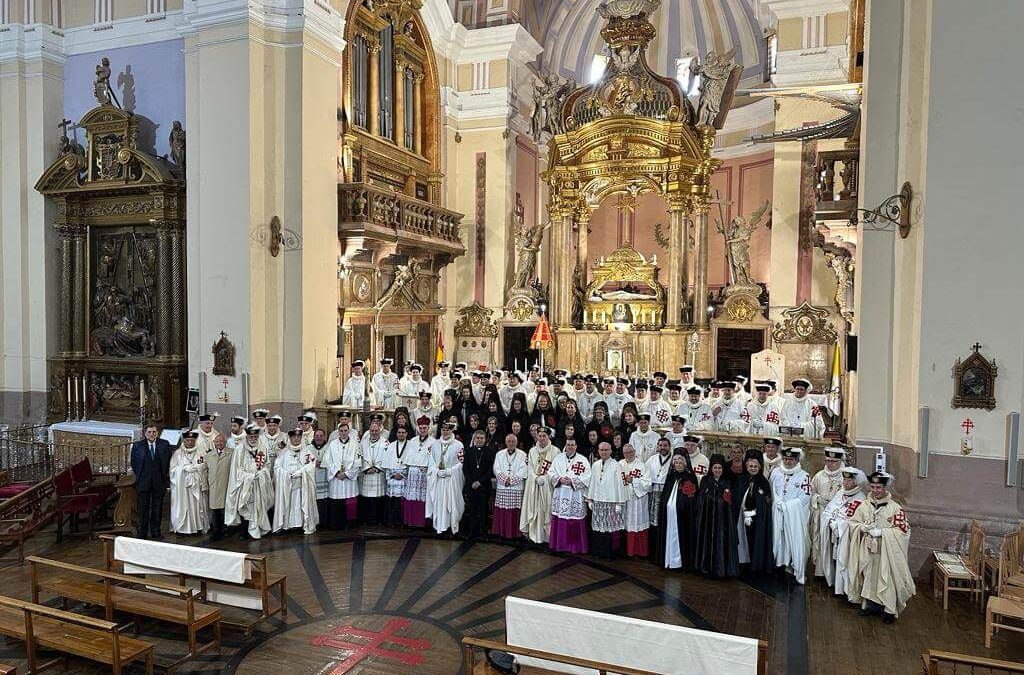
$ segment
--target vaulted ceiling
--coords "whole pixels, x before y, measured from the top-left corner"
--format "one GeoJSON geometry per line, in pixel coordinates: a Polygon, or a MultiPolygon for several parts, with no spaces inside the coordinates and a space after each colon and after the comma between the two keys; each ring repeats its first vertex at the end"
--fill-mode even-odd
{"type": "MultiPolygon", "coordinates": [[[[649,62],[656,71],[668,75],[674,75],[676,59],[685,56],[737,48],[736,60],[744,66],[744,81],[759,78],[762,74],[765,45],[754,7],[756,0],[663,0],[652,20],[658,32],[649,52],[649,62]]],[[[595,10],[602,0],[485,0],[449,0],[457,20],[465,20],[471,14],[478,19],[477,25],[496,19],[499,13],[514,16],[530,30],[545,49],[541,57],[542,67],[563,76],[573,76],[579,81],[587,81],[594,55],[601,52],[605,45],[599,33],[604,22],[595,10]]]]}

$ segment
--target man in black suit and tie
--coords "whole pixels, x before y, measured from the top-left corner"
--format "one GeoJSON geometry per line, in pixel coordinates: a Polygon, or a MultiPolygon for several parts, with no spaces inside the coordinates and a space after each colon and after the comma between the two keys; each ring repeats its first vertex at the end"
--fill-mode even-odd
{"type": "Polygon", "coordinates": [[[152,535],[153,539],[162,540],[161,529],[162,507],[165,493],[169,485],[169,466],[171,455],[170,443],[159,437],[159,429],[154,425],[148,425],[145,429],[145,439],[134,443],[131,452],[131,466],[136,479],[135,486],[138,497],[138,537],[144,539],[152,535]]]}

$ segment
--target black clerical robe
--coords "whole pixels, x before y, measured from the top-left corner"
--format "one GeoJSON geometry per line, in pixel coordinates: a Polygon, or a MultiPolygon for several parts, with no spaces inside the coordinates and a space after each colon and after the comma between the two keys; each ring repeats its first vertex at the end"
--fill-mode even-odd
{"type": "Polygon", "coordinates": [[[724,475],[719,480],[709,473],[702,481],[696,498],[697,538],[695,565],[696,569],[704,574],[714,577],[738,576],[737,530],[732,508],[733,494],[731,481],[724,475]]]}
{"type": "Polygon", "coordinates": [[[464,529],[468,537],[473,538],[486,534],[489,530],[488,517],[495,452],[491,447],[467,446],[464,451],[464,457],[462,468],[464,479],[463,494],[465,502],[464,529]]]}
{"type": "Polygon", "coordinates": [[[681,473],[671,469],[666,479],[659,506],[659,527],[653,555],[658,564],[665,568],[666,550],[667,546],[678,546],[682,570],[689,571],[693,569],[696,545],[696,496],[698,489],[698,480],[688,465],[681,473]],[[674,518],[676,525],[674,529],[675,538],[671,537],[668,526],[668,518],[674,518]],[[674,501],[674,509],[669,511],[670,506],[674,501]],[[674,490],[676,499],[671,499],[674,490]]]}

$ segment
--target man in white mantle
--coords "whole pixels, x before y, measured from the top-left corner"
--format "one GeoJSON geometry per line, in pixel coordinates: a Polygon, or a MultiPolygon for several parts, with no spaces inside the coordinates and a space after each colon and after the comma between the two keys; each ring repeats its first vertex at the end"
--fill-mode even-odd
{"type": "Polygon", "coordinates": [[[228,490],[225,505],[225,525],[230,526],[238,525],[244,520],[247,524],[247,532],[250,537],[257,539],[271,531],[271,523],[267,512],[274,506],[274,486],[270,462],[265,449],[259,442],[260,428],[254,424],[250,424],[246,429],[246,443],[234,453],[228,485],[228,490]]]}
{"type": "Polygon", "coordinates": [[[174,453],[170,461],[171,510],[170,515],[171,532],[182,534],[194,534],[204,532],[209,528],[209,495],[208,468],[205,462],[205,451],[201,451],[197,444],[199,433],[195,430],[186,430],[181,434],[182,444],[174,453]]]}
{"type": "Polygon", "coordinates": [[[782,466],[773,471],[769,479],[774,503],[773,524],[773,548],[776,565],[791,572],[798,583],[805,584],[808,558],[810,553],[809,527],[810,505],[810,477],[800,465],[802,449],[788,446],[782,450],[782,466]]]}
{"type": "Polygon", "coordinates": [[[303,431],[297,428],[289,431],[289,443],[278,457],[274,470],[276,491],[273,532],[301,527],[305,535],[314,534],[319,521],[314,474],[317,460],[316,452],[303,442],[303,431]]]}
{"type": "Polygon", "coordinates": [[[439,535],[450,529],[453,534],[457,534],[465,506],[463,494],[463,475],[462,471],[463,445],[453,434],[456,427],[456,423],[448,422],[442,426],[441,437],[438,441],[439,450],[437,459],[432,453],[428,460],[428,498],[431,502],[430,516],[433,520],[434,529],[439,535]]]}

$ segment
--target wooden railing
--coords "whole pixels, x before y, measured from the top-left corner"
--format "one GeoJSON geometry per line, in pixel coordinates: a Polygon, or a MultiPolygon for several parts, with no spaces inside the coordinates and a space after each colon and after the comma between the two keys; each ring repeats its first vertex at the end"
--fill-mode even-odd
{"type": "Polygon", "coordinates": [[[401,234],[428,237],[461,245],[459,222],[464,215],[397,192],[391,188],[365,183],[347,183],[338,185],[339,231],[365,229],[369,227],[386,228],[401,234]]]}
{"type": "MultiPolygon", "coordinates": [[[[463,672],[467,675],[473,675],[475,662],[474,649],[480,649],[486,651],[502,651],[513,655],[534,658],[598,671],[599,675],[606,675],[610,673],[621,675],[664,675],[657,672],[622,666],[528,648],[509,645],[505,643],[469,637],[464,637],[462,641],[463,672]]],[[[757,673],[763,675],[767,672],[767,643],[761,639],[759,643],[757,673]]]]}
{"type": "Polygon", "coordinates": [[[977,656],[932,650],[922,653],[923,675],[1000,675],[1014,673],[1024,673],[1024,663],[996,660],[977,656]]]}

